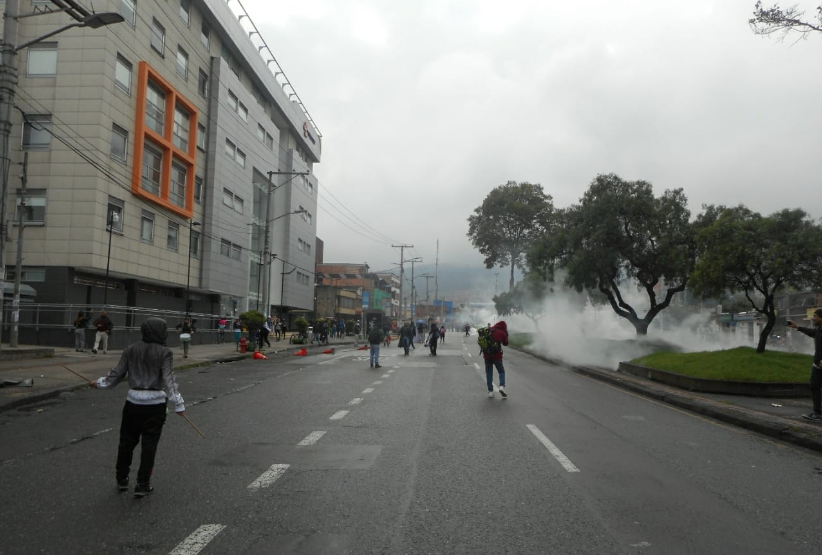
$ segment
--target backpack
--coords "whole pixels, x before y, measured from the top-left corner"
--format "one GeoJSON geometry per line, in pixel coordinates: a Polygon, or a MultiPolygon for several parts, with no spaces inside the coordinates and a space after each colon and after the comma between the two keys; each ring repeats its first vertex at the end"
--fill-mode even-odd
{"type": "Polygon", "coordinates": [[[377,344],[381,342],[383,338],[379,336],[382,334],[379,329],[375,325],[370,332],[368,338],[370,344],[377,344]]]}
{"type": "Polygon", "coordinates": [[[487,327],[478,329],[478,337],[477,342],[480,348],[481,354],[486,355],[494,355],[502,351],[499,342],[493,341],[491,328],[487,327]]]}

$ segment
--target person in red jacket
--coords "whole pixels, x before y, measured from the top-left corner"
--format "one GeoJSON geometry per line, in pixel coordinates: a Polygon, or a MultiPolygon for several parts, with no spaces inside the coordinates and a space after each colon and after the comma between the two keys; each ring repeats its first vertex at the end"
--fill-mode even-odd
{"type": "Polygon", "coordinates": [[[503,399],[508,397],[505,388],[506,383],[502,346],[508,346],[508,338],[507,325],[505,321],[500,321],[490,328],[494,347],[487,351],[483,351],[486,373],[488,393],[489,398],[494,398],[493,381],[493,368],[496,367],[499,375],[499,392],[503,399]]]}

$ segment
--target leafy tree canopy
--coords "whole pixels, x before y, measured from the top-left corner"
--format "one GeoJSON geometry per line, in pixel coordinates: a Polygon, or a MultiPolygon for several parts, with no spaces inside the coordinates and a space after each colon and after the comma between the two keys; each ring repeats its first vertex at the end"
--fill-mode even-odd
{"type": "Polygon", "coordinates": [[[483,202],[468,219],[469,229],[467,235],[473,244],[485,258],[484,262],[487,268],[511,266],[509,288],[513,291],[515,266],[524,269],[524,255],[537,239],[554,227],[554,208],[551,196],[544,193],[541,185],[524,182],[520,184],[510,180],[507,184],[496,187],[486,197],[483,202]]]}
{"type": "Polygon", "coordinates": [[[760,333],[757,352],[762,353],[776,320],[775,295],[787,287],[800,288],[821,286],[820,267],[822,263],[822,230],[802,209],[786,209],[765,217],[741,205],[731,208],[708,206],[706,212],[713,221],[703,227],[696,236],[699,254],[691,284],[697,294],[721,298],[726,291],[743,293],[753,309],[766,316],[767,320],[760,333]]]}
{"type": "Polygon", "coordinates": [[[595,290],[604,295],[616,314],[630,321],[640,335],[644,335],[655,316],[669,305],[673,295],[685,289],[694,260],[693,226],[689,223],[690,213],[687,208],[687,200],[681,189],[667,190],[659,197],[654,197],[651,184],[644,181],[626,181],[614,174],[596,176],[579,204],[562,211],[560,230],[542,238],[528,254],[529,266],[551,279],[556,268],[563,268],[568,272],[564,282],[578,291],[595,290]],[[642,318],[624,297],[623,290],[628,282],[636,283],[640,291],[646,292],[650,305],[648,312],[642,318]],[[656,296],[664,279],[667,289],[661,302],[656,296]]]}

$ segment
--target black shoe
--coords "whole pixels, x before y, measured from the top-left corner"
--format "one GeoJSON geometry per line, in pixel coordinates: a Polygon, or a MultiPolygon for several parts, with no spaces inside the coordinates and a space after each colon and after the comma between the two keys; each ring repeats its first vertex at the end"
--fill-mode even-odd
{"type": "Polygon", "coordinates": [[[370,368],[374,368],[374,364],[370,364],[370,368]]]}
{"type": "Polygon", "coordinates": [[[803,418],[807,420],[814,421],[822,421],[822,415],[821,415],[817,413],[811,413],[806,415],[802,415],[803,418]]]}
{"type": "Polygon", "coordinates": [[[117,481],[117,488],[119,492],[123,492],[128,491],[128,485],[129,481],[128,478],[117,478],[116,483],[117,481]]]}
{"type": "Polygon", "coordinates": [[[90,350],[93,352],[91,353],[97,354],[97,350],[95,349],[90,350]]]}
{"type": "Polygon", "coordinates": [[[374,365],[374,368],[382,368],[382,366],[378,364],[374,365]]]}
{"type": "Polygon", "coordinates": [[[139,483],[135,486],[134,495],[135,498],[140,498],[144,497],[148,495],[153,491],[153,487],[148,484],[139,484],[139,483]]]}

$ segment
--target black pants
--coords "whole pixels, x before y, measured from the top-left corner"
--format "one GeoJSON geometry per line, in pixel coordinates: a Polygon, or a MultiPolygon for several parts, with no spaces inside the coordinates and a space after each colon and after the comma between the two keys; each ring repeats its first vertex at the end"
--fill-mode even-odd
{"type": "Polygon", "coordinates": [[[142,405],[137,405],[127,401],[123,409],[117,462],[116,467],[116,477],[120,479],[127,478],[132,464],[133,452],[138,443],[142,440],[140,464],[137,476],[137,482],[141,484],[149,483],[152,474],[157,448],[166,418],[166,404],[142,405]]]}
{"type": "Polygon", "coordinates": [[[269,331],[265,329],[261,329],[260,332],[260,336],[261,338],[259,347],[262,347],[262,343],[265,342],[269,348],[271,345],[268,338],[270,333],[269,331]]]}
{"type": "Polygon", "coordinates": [[[817,414],[822,414],[822,369],[818,368],[812,367],[810,380],[810,384],[813,406],[813,412],[817,414]]]}
{"type": "Polygon", "coordinates": [[[428,340],[430,352],[433,356],[437,354],[437,346],[439,341],[439,337],[429,336],[429,340],[428,340]]]}

